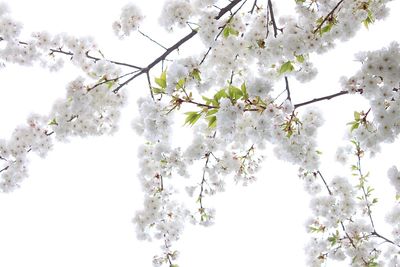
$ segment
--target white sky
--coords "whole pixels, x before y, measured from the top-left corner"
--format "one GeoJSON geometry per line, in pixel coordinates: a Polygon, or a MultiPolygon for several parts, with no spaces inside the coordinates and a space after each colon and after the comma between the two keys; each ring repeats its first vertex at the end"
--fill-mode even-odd
{"type": "MultiPolygon", "coordinates": [[[[136,174],[138,169],[136,157],[136,151],[139,141],[129,126],[131,120],[135,115],[135,104],[125,108],[120,132],[112,137],[74,139],[68,144],[56,144],[54,149],[45,160],[32,156],[29,178],[23,183],[21,189],[9,194],[0,195],[0,266],[11,267],[39,266],[44,267],[96,266],[141,267],[151,266],[151,258],[158,250],[157,244],[137,241],[131,220],[136,210],[141,209],[143,198],[136,174]]],[[[297,176],[297,168],[269,157],[265,162],[257,183],[246,188],[232,185],[227,193],[223,193],[207,203],[217,209],[217,223],[210,228],[188,226],[177,246],[181,252],[179,263],[182,267],[253,266],[304,266],[304,245],[308,240],[304,225],[308,213],[308,198],[297,176]]],[[[27,34],[32,31],[47,30],[53,33],[66,32],[73,34],[94,36],[107,57],[140,65],[144,64],[159,54],[161,50],[138,35],[121,41],[113,37],[111,24],[126,1],[117,0],[100,2],[92,0],[81,1],[13,0],[8,2],[14,18],[23,22],[27,34]]],[[[0,138],[7,138],[17,124],[23,123],[30,112],[47,113],[54,100],[64,95],[65,84],[76,77],[77,71],[69,67],[56,74],[49,74],[43,70],[10,66],[0,70],[1,89],[0,94],[0,138]]],[[[359,66],[353,62],[353,54],[360,50],[375,50],[399,38],[398,33],[400,2],[394,2],[391,16],[384,22],[379,22],[371,26],[369,31],[363,30],[350,42],[340,44],[337,50],[315,58],[320,74],[316,80],[308,84],[291,83],[293,101],[297,102],[340,91],[338,80],[341,75],[351,75],[359,66]]],[[[325,163],[321,168],[328,178],[338,174],[348,174],[348,170],[333,163],[332,156],[334,149],[331,144],[339,143],[345,131],[345,124],[352,119],[353,110],[365,109],[365,105],[357,98],[345,97],[320,104],[327,121],[320,132],[320,150],[324,151],[325,163]]],[[[398,143],[385,147],[392,157],[382,155],[371,161],[372,181],[377,187],[377,195],[385,195],[387,189],[380,181],[385,181],[388,166],[400,163],[395,153],[398,143]]],[[[148,22],[154,21],[162,5],[162,1],[136,1],[146,13],[148,22]]],[[[153,27],[144,25],[141,29],[167,45],[173,43],[176,39],[165,39],[166,35],[153,27]]],[[[140,81],[129,88],[132,100],[147,93],[147,87],[140,81]]],[[[385,204],[379,204],[380,209],[376,211],[378,229],[385,210],[385,204]]],[[[292,0],[278,1],[280,5],[292,5],[292,0]]]]}

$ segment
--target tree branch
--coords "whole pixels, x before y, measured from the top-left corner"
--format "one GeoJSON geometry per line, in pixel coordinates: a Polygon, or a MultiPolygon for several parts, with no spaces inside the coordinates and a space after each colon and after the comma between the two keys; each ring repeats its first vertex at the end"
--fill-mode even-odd
{"type": "MultiPolygon", "coordinates": [[[[180,46],[189,40],[193,37],[198,33],[196,30],[192,30],[189,34],[185,36],[176,43],[170,47],[161,55],[150,63],[147,67],[141,68],[140,72],[134,75],[123,83],[119,85],[116,89],[113,90],[114,93],[116,93],[123,87],[139,76],[143,74],[147,74],[153,67],[162,61],[165,60],[168,55],[179,48],[180,46]]],[[[235,0],[229,3],[226,7],[222,8],[218,14],[215,18],[217,20],[219,19],[225,14],[229,11],[240,2],[243,0],[235,0]]]]}
{"type": "Polygon", "coordinates": [[[374,230],[371,234],[372,235],[382,239],[386,242],[391,243],[391,244],[396,246],[399,247],[400,247],[400,245],[395,243],[395,242],[379,234],[374,230]]]}
{"type": "Polygon", "coordinates": [[[290,91],[289,84],[287,76],[283,77],[285,78],[285,89],[287,93],[287,98],[285,98],[291,102],[291,95],[290,91]]]}
{"type": "MultiPolygon", "coordinates": [[[[122,66],[129,67],[137,69],[141,69],[141,67],[134,65],[117,61],[103,59],[111,63],[122,66]]],[[[50,55],[56,53],[58,53],[71,56],[72,58],[74,55],[75,54],[69,51],[65,51],[60,48],[56,49],[50,49],[50,55]]],[[[87,58],[94,60],[95,62],[99,60],[101,60],[101,58],[96,57],[89,55],[89,51],[88,50],[85,54],[87,58]]]]}
{"type": "Polygon", "coordinates": [[[99,82],[92,86],[87,88],[87,90],[88,92],[103,84],[105,84],[109,82],[116,82],[120,79],[122,78],[138,72],[139,71],[141,70],[135,70],[135,71],[124,74],[115,78],[110,79],[104,78],[103,78],[104,80],[100,82],[99,82]]]}
{"type": "MultiPolygon", "coordinates": [[[[345,227],[343,221],[341,221],[339,222],[347,238],[350,242],[353,248],[356,248],[355,244],[353,240],[347,232],[345,227]]],[[[318,174],[322,180],[329,194],[330,195],[332,196],[333,194],[322,174],[319,170],[318,170],[314,175],[318,174]]]]}
{"type": "Polygon", "coordinates": [[[251,14],[253,14],[254,11],[257,7],[257,11],[259,8],[257,4],[258,0],[254,0],[251,10],[248,12],[251,14]]]}
{"type": "Polygon", "coordinates": [[[350,93],[347,91],[340,91],[340,92],[326,96],[318,98],[315,98],[311,100],[296,104],[294,106],[295,109],[299,108],[299,107],[307,105],[313,103],[325,100],[329,100],[336,97],[350,93]]]}
{"type": "Polygon", "coordinates": [[[234,0],[229,3],[231,4],[229,4],[225,7],[221,9],[220,10],[219,14],[214,18],[217,20],[219,20],[224,14],[228,12],[240,2],[244,0],[234,0]]]}
{"type": "Polygon", "coordinates": [[[319,30],[320,30],[324,23],[331,18],[336,10],[344,1],[345,0],[340,0],[342,1],[339,1],[333,9],[326,15],[322,21],[313,32],[314,34],[319,30]]]}
{"type": "MultiPolygon", "coordinates": [[[[276,38],[278,34],[278,29],[275,19],[274,14],[273,8],[271,0],[268,0],[268,5],[269,13],[271,17],[270,19],[271,19],[272,24],[274,32],[274,37],[276,38]]],[[[279,30],[282,31],[280,28],[279,30]]]]}
{"type": "Polygon", "coordinates": [[[326,181],[320,171],[319,170],[315,173],[314,174],[315,177],[317,173],[318,174],[322,180],[329,194],[329,195],[333,195],[333,194],[328,185],[326,181]]]}
{"type": "Polygon", "coordinates": [[[167,49],[164,53],[157,58],[146,67],[141,69],[140,71],[127,80],[121,84],[115,89],[114,88],[113,92],[116,93],[123,87],[139,76],[143,74],[147,74],[153,67],[162,61],[166,59],[167,56],[175,50],[177,49],[183,44],[197,34],[197,31],[193,30],[190,33],[181,39],[176,43],[172,46],[167,49]]]}
{"type": "MultiPolygon", "coordinates": [[[[224,30],[230,20],[232,20],[232,19],[243,6],[247,1],[248,0],[245,0],[242,4],[235,12],[231,14],[230,18],[229,18],[227,23],[225,23],[221,28],[220,26],[220,30],[216,36],[215,35],[214,41],[217,41],[220,36],[224,30]]],[[[212,50],[212,46],[210,46],[204,55],[202,59],[199,64],[200,65],[204,62],[208,55],[211,51],[212,50]]],[[[217,19],[218,17],[218,16],[214,18],[217,19]]],[[[239,3],[240,1],[236,2],[239,3]]]]}
{"type": "Polygon", "coordinates": [[[167,48],[158,42],[156,41],[146,34],[139,30],[138,31],[139,33],[148,39],[152,42],[156,44],[166,50],[169,49],[167,48]]]}
{"type": "Polygon", "coordinates": [[[200,213],[203,213],[204,211],[204,209],[202,201],[204,188],[204,184],[206,183],[206,177],[205,179],[206,174],[206,170],[207,170],[210,157],[211,153],[212,152],[207,152],[205,155],[206,160],[203,171],[202,178],[200,185],[200,192],[198,198],[198,199],[200,206],[200,213]]]}
{"type": "Polygon", "coordinates": [[[7,170],[10,166],[9,165],[0,170],[0,173],[7,170]]]}

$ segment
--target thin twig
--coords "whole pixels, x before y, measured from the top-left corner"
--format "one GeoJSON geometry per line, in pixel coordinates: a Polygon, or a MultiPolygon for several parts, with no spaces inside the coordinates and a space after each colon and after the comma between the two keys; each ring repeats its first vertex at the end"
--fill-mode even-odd
{"type": "Polygon", "coordinates": [[[372,216],[371,205],[368,200],[368,195],[365,189],[364,182],[366,182],[365,177],[362,172],[361,167],[361,156],[363,152],[360,147],[359,143],[358,142],[356,147],[357,165],[357,169],[359,174],[360,182],[360,187],[361,187],[365,202],[366,203],[368,216],[374,232],[376,232],[375,227],[375,225],[372,216]]]}
{"type": "Polygon", "coordinates": [[[99,82],[92,86],[87,88],[87,92],[89,92],[99,86],[103,84],[105,84],[109,82],[115,82],[122,78],[138,72],[139,71],[141,70],[135,70],[135,71],[127,73],[112,79],[104,79],[103,81],[99,82]]]}
{"type": "Polygon", "coordinates": [[[172,46],[167,49],[164,53],[150,63],[147,67],[143,68],[137,73],[127,80],[121,84],[115,89],[114,88],[113,92],[116,93],[123,87],[128,84],[133,80],[143,74],[147,74],[153,67],[162,61],[165,60],[168,55],[177,49],[183,44],[197,34],[197,31],[191,31],[190,33],[181,39],[176,43],[172,46]]]}
{"type": "MultiPolygon", "coordinates": [[[[340,224],[346,236],[349,240],[353,248],[356,248],[355,244],[353,240],[347,232],[345,227],[343,221],[340,221],[340,224]]],[[[319,170],[315,173],[317,174],[314,173],[314,175],[318,174],[322,180],[329,194],[329,195],[333,195],[333,194],[327,183],[322,174],[319,170]]]]}
{"type": "Polygon", "coordinates": [[[375,231],[374,231],[370,234],[372,235],[382,239],[386,242],[390,243],[398,247],[400,247],[400,245],[395,243],[395,242],[379,234],[375,231]]]}
{"type": "Polygon", "coordinates": [[[147,79],[150,92],[151,97],[154,101],[154,96],[152,86],[149,72],[147,72],[146,75],[147,79]]]}
{"type": "Polygon", "coordinates": [[[352,246],[352,247],[356,249],[356,248],[355,244],[353,240],[347,232],[345,227],[342,221],[340,221],[340,223],[344,232],[346,236],[349,240],[352,246]]]}
{"type": "Polygon", "coordinates": [[[323,182],[329,194],[329,195],[333,195],[333,194],[328,185],[326,181],[320,171],[318,169],[317,174],[319,175],[323,182]]]}
{"type": "Polygon", "coordinates": [[[0,173],[7,170],[10,166],[9,165],[0,170],[0,173]]]}
{"type": "Polygon", "coordinates": [[[313,32],[314,34],[319,30],[320,30],[324,23],[333,16],[333,14],[336,10],[343,2],[345,0],[340,0],[342,1],[339,1],[333,9],[326,15],[322,21],[313,32]]]}
{"type": "MultiPolygon", "coordinates": [[[[123,87],[130,83],[131,81],[140,76],[143,74],[147,74],[154,66],[166,59],[169,54],[176,50],[183,44],[192,38],[198,33],[196,30],[192,30],[192,31],[181,39],[176,43],[170,47],[161,55],[150,63],[147,67],[141,68],[140,72],[137,73],[114,89],[113,92],[116,93],[123,87]]],[[[219,19],[225,14],[229,11],[240,2],[243,0],[235,0],[229,3],[226,7],[222,8],[218,14],[215,18],[217,20],[219,19]]]]}
{"type": "MultiPolygon", "coordinates": [[[[117,61],[110,60],[104,59],[107,61],[114,64],[122,66],[129,67],[137,69],[141,69],[141,67],[131,64],[121,62],[117,61]]],[[[69,51],[65,51],[60,48],[56,49],[50,49],[50,55],[56,53],[72,56],[71,57],[75,56],[73,55],[75,54],[69,51]]],[[[101,58],[96,57],[89,55],[89,51],[88,50],[85,54],[87,58],[94,60],[95,62],[99,60],[101,60],[101,58]]]]}
{"type": "Polygon", "coordinates": [[[209,105],[204,104],[190,100],[183,100],[181,101],[185,102],[197,105],[197,106],[204,107],[210,109],[216,109],[220,107],[209,105]]]}
{"type": "MultiPolygon", "coordinates": [[[[243,0],[234,0],[231,2],[225,7],[221,9],[220,10],[219,14],[214,18],[217,20],[219,20],[224,14],[228,12],[239,3],[243,0]]],[[[247,0],[245,0],[246,3],[247,0]]]]}
{"type": "Polygon", "coordinates": [[[259,8],[257,4],[258,0],[254,0],[251,10],[248,12],[251,14],[253,14],[254,11],[257,7],[257,11],[259,8]]]}
{"type": "MultiPolygon", "coordinates": [[[[271,0],[268,0],[268,5],[269,11],[271,18],[271,20],[274,32],[274,37],[276,38],[278,34],[278,30],[278,28],[275,20],[274,13],[273,9],[272,2],[271,0]]],[[[282,30],[283,29],[279,29],[281,32],[282,30]]]]}
{"type": "MultiPolygon", "coordinates": [[[[220,30],[216,36],[215,35],[214,41],[217,41],[226,27],[228,23],[228,22],[232,20],[232,19],[243,6],[247,1],[248,0],[245,0],[235,12],[231,14],[231,15],[227,21],[229,21],[226,23],[221,27],[220,26],[220,30]]],[[[212,46],[210,46],[204,55],[202,59],[199,64],[200,65],[204,62],[206,58],[212,49],[212,46]]],[[[241,1],[234,1],[231,3],[235,2],[238,3],[241,1]]],[[[218,16],[214,18],[217,20],[218,20],[218,16]]]]}
{"type": "Polygon", "coordinates": [[[201,212],[205,211],[204,210],[203,204],[202,202],[204,187],[204,185],[206,181],[206,171],[208,167],[209,160],[210,158],[211,152],[207,152],[205,155],[206,160],[203,171],[202,178],[200,186],[200,192],[198,198],[200,206],[201,212]]]}
{"type": "Polygon", "coordinates": [[[318,98],[315,98],[311,100],[296,104],[294,106],[295,109],[299,108],[299,107],[307,105],[313,103],[325,100],[329,100],[336,97],[350,93],[347,91],[340,91],[340,92],[330,95],[318,98]]]}
{"type": "Polygon", "coordinates": [[[167,48],[155,40],[151,38],[151,37],[139,30],[138,31],[139,33],[148,39],[152,42],[156,44],[166,50],[169,49],[167,48]]]}
{"type": "Polygon", "coordinates": [[[283,77],[285,78],[285,89],[287,93],[287,98],[285,98],[291,102],[291,95],[290,91],[289,84],[287,76],[283,77]]]}

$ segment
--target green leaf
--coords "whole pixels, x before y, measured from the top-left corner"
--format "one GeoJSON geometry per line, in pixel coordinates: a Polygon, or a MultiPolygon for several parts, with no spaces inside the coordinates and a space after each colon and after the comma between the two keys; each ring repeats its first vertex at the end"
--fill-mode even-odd
{"type": "Polygon", "coordinates": [[[192,77],[198,81],[201,81],[200,72],[198,69],[194,69],[191,74],[192,77]]]}
{"type": "Polygon", "coordinates": [[[228,94],[229,98],[233,99],[231,100],[236,100],[240,99],[243,95],[243,94],[242,90],[234,86],[230,85],[229,84],[228,90],[228,94]]]}
{"type": "Polygon", "coordinates": [[[228,38],[231,35],[237,36],[239,35],[239,31],[238,31],[230,26],[226,25],[223,31],[223,34],[224,38],[228,38]]]}
{"type": "Polygon", "coordinates": [[[111,89],[112,87],[115,83],[115,81],[113,80],[111,81],[109,81],[104,84],[106,84],[108,89],[111,89]]]}
{"type": "Polygon", "coordinates": [[[47,124],[50,125],[58,125],[57,120],[56,122],[56,118],[54,118],[47,124]]]}
{"type": "Polygon", "coordinates": [[[202,96],[202,98],[205,102],[206,100],[206,105],[208,105],[212,103],[213,101],[213,99],[208,98],[204,96],[202,96]]]}
{"type": "Polygon", "coordinates": [[[305,60],[305,59],[304,55],[296,55],[296,59],[299,63],[303,63],[305,60]]]}
{"type": "Polygon", "coordinates": [[[328,32],[332,29],[333,25],[333,23],[328,23],[326,26],[322,27],[321,26],[320,33],[321,35],[328,32]]]}
{"type": "Polygon", "coordinates": [[[184,78],[180,79],[177,83],[175,88],[178,89],[183,89],[185,85],[186,81],[186,80],[187,79],[184,78]]]}
{"type": "Polygon", "coordinates": [[[204,96],[202,96],[203,100],[207,102],[204,104],[208,105],[212,104],[213,106],[218,107],[219,105],[219,104],[218,100],[214,99],[215,98],[211,99],[204,96]]]}
{"type": "Polygon", "coordinates": [[[230,30],[229,30],[231,35],[238,36],[239,35],[239,31],[231,27],[230,26],[230,30]]]}
{"type": "Polygon", "coordinates": [[[311,232],[316,233],[321,233],[325,231],[323,230],[325,230],[323,226],[320,226],[316,227],[312,225],[309,226],[311,232]]]}
{"type": "Polygon", "coordinates": [[[356,149],[359,145],[359,142],[353,139],[354,140],[350,140],[351,143],[356,146],[356,149]]]}
{"type": "Polygon", "coordinates": [[[205,116],[207,117],[215,114],[218,112],[218,109],[212,109],[208,111],[207,112],[205,116]]]}
{"type": "Polygon", "coordinates": [[[185,113],[186,117],[184,126],[185,125],[188,124],[192,126],[193,125],[196,123],[201,116],[202,112],[187,112],[185,113]]]}
{"type": "Polygon", "coordinates": [[[336,244],[337,240],[338,239],[334,236],[330,236],[332,237],[328,237],[328,241],[332,244],[330,245],[333,246],[336,244]]]}
{"type": "Polygon", "coordinates": [[[211,128],[215,128],[217,124],[216,125],[217,119],[215,115],[207,117],[206,118],[208,122],[208,127],[211,128]]]}
{"type": "Polygon", "coordinates": [[[158,94],[165,94],[166,90],[165,88],[152,87],[152,89],[153,93],[157,95],[158,94]]]}
{"type": "Polygon", "coordinates": [[[322,23],[324,19],[323,15],[322,17],[318,18],[316,22],[317,25],[318,23],[318,25],[322,23]]]}
{"type": "Polygon", "coordinates": [[[358,121],[356,122],[360,121],[360,113],[356,111],[354,113],[354,117],[355,121],[358,121]]]}
{"type": "Polygon", "coordinates": [[[307,0],[295,0],[296,4],[302,4],[307,0]]]}
{"type": "Polygon", "coordinates": [[[221,98],[225,98],[229,96],[226,93],[225,89],[221,89],[221,90],[217,92],[214,96],[214,101],[215,99],[218,103],[221,98]]]}
{"type": "Polygon", "coordinates": [[[160,77],[158,79],[157,77],[154,79],[157,85],[158,85],[162,88],[166,88],[167,87],[166,78],[166,71],[163,71],[160,77]]]}
{"type": "Polygon", "coordinates": [[[352,125],[351,129],[350,130],[351,132],[356,129],[359,128],[360,123],[358,122],[354,122],[352,125]]]}
{"type": "Polygon", "coordinates": [[[245,83],[242,83],[241,87],[242,95],[243,93],[243,98],[244,100],[249,98],[247,91],[247,89],[245,83]]]}
{"type": "Polygon", "coordinates": [[[290,72],[294,70],[294,66],[293,66],[291,61],[288,61],[286,62],[279,68],[278,72],[280,75],[286,73],[286,72],[290,72]]]}
{"type": "Polygon", "coordinates": [[[370,24],[372,24],[374,21],[375,20],[373,14],[370,10],[368,10],[368,14],[367,18],[363,21],[364,26],[368,29],[370,24]]]}
{"type": "Polygon", "coordinates": [[[223,34],[224,38],[225,38],[229,37],[230,31],[228,26],[226,26],[223,31],[223,34]]]}
{"type": "Polygon", "coordinates": [[[369,186],[367,188],[367,194],[370,194],[373,190],[374,192],[374,188],[373,188],[369,186]]]}

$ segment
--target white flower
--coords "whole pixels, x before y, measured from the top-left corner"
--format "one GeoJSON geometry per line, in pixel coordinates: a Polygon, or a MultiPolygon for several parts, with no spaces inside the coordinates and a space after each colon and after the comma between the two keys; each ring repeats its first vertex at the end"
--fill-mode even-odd
{"type": "Polygon", "coordinates": [[[272,83],[265,78],[255,77],[251,77],[246,84],[246,88],[248,93],[251,97],[259,96],[261,99],[265,99],[273,89],[272,84],[272,83]]]}
{"type": "Polygon", "coordinates": [[[397,193],[400,193],[400,174],[396,166],[393,166],[387,171],[387,175],[392,185],[394,186],[397,193]]]}
{"type": "Polygon", "coordinates": [[[162,13],[159,19],[160,24],[167,30],[172,31],[173,27],[176,25],[181,28],[186,26],[186,23],[192,14],[193,10],[191,4],[186,0],[166,0],[163,7],[162,13]]]}
{"type": "Polygon", "coordinates": [[[135,5],[131,3],[122,8],[122,10],[119,21],[115,21],[112,26],[115,34],[120,37],[127,36],[129,36],[131,32],[136,31],[144,18],[144,17],[140,9],[135,5]]]}

